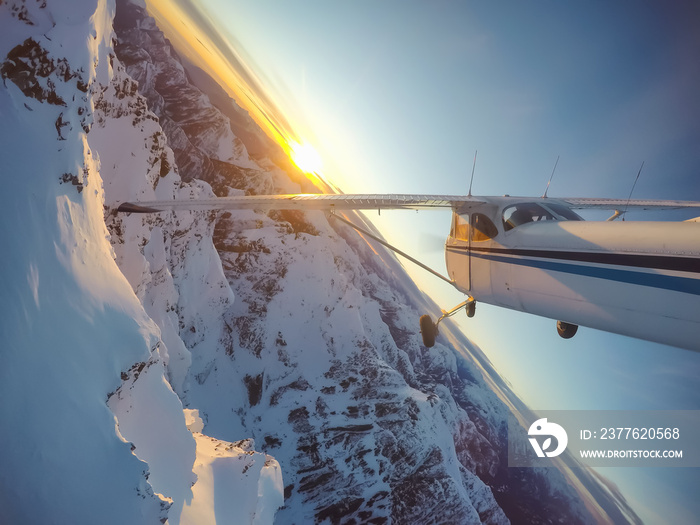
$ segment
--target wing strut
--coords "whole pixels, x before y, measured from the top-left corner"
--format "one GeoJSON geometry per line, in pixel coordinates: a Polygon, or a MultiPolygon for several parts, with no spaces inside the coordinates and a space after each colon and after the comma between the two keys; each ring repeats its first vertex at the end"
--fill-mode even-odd
{"type": "Polygon", "coordinates": [[[340,216],[335,213],[330,213],[330,216],[346,224],[366,236],[374,240],[417,265],[427,271],[446,282],[454,286],[455,285],[454,281],[448,278],[404,252],[391,245],[379,237],[371,233],[365,229],[340,216]]]}

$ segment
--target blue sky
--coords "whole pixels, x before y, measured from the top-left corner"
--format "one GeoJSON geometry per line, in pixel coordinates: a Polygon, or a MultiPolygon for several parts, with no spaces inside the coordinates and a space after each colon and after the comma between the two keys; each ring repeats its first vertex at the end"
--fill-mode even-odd
{"type": "MultiPolygon", "coordinates": [[[[700,200],[700,34],[697,30],[700,8],[695,2],[467,2],[285,2],[222,0],[200,0],[200,4],[255,74],[301,136],[313,144],[324,159],[324,176],[347,193],[467,193],[475,150],[479,150],[473,194],[541,196],[556,160],[560,158],[549,196],[627,197],[642,162],[644,167],[633,197],[700,200]]],[[[552,321],[479,304],[475,319],[456,318],[467,335],[481,347],[517,393],[534,409],[700,409],[700,354],[584,329],[571,341],[559,340],[552,321]]],[[[700,481],[698,469],[603,470],[638,504],[639,513],[654,522],[654,512],[674,512],[679,523],[700,514],[694,492],[700,481]]],[[[369,215],[390,241],[439,270],[445,267],[441,244],[449,226],[449,212],[396,212],[369,215]]],[[[406,268],[445,310],[464,300],[454,289],[414,268],[406,268]]],[[[672,218],[656,214],[645,218],[672,218]]]]}

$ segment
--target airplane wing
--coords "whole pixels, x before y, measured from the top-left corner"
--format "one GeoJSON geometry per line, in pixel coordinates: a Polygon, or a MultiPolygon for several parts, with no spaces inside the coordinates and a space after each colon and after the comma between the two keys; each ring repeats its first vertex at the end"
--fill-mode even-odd
{"type": "Polygon", "coordinates": [[[468,196],[433,195],[383,194],[289,194],[285,195],[253,195],[183,200],[126,202],[117,207],[119,212],[152,213],[169,210],[225,210],[248,209],[264,210],[283,209],[314,210],[358,210],[456,208],[467,202],[481,202],[479,198],[468,196]]]}
{"type": "Polygon", "coordinates": [[[629,210],[673,210],[693,208],[700,208],[700,202],[673,200],[650,200],[634,199],[630,200],[622,199],[579,198],[558,198],[560,200],[570,204],[572,208],[579,209],[629,210]]]}
{"type": "MultiPolygon", "coordinates": [[[[441,208],[458,209],[465,203],[483,203],[482,198],[462,195],[378,194],[286,194],[284,195],[252,195],[180,200],[125,202],[118,207],[118,212],[143,213],[153,213],[170,210],[232,210],[249,209],[264,210],[287,209],[332,211],[339,210],[437,209],[441,208]]],[[[700,202],[669,200],[638,200],[587,198],[557,198],[576,209],[639,210],[671,210],[693,208],[700,208],[700,202]]]]}

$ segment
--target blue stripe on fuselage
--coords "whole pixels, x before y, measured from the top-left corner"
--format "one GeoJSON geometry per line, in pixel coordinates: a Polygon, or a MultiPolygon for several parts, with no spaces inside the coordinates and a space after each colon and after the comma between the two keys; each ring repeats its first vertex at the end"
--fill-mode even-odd
{"type": "MultiPolygon", "coordinates": [[[[676,276],[601,266],[595,266],[583,264],[573,264],[539,258],[495,255],[491,253],[482,253],[472,250],[471,255],[478,258],[491,261],[571,274],[578,275],[619,282],[687,293],[700,296],[700,279],[676,276]]],[[[450,252],[468,255],[467,249],[452,249],[448,248],[450,252]]]]}

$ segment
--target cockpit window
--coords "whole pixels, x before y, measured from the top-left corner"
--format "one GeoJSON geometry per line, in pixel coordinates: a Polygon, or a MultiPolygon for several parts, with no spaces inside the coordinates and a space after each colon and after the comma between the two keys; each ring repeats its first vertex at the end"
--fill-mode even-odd
{"type": "Polygon", "coordinates": [[[547,202],[545,206],[563,219],[568,220],[583,221],[582,217],[569,208],[560,204],[547,202]]]}
{"type": "Polygon", "coordinates": [[[498,235],[498,231],[494,223],[487,215],[480,213],[474,213],[470,216],[466,214],[462,216],[454,212],[450,237],[459,241],[468,242],[471,229],[471,240],[475,242],[485,241],[493,238],[498,235]]]}
{"type": "Polygon", "coordinates": [[[554,215],[543,207],[535,203],[523,203],[506,208],[503,213],[504,230],[508,231],[516,227],[526,223],[547,220],[555,220],[554,215]]]}
{"type": "Polygon", "coordinates": [[[505,208],[503,212],[503,222],[505,231],[508,231],[516,227],[529,222],[534,222],[554,220],[583,220],[580,216],[565,206],[554,203],[546,203],[544,206],[536,203],[522,203],[505,208]]]}
{"type": "Polygon", "coordinates": [[[474,213],[472,216],[472,240],[476,242],[485,241],[497,237],[498,231],[495,225],[488,216],[480,213],[474,213]]]}
{"type": "Polygon", "coordinates": [[[452,231],[450,236],[458,240],[468,241],[469,229],[469,225],[467,221],[467,216],[462,216],[454,212],[453,217],[453,222],[452,231]]]}

